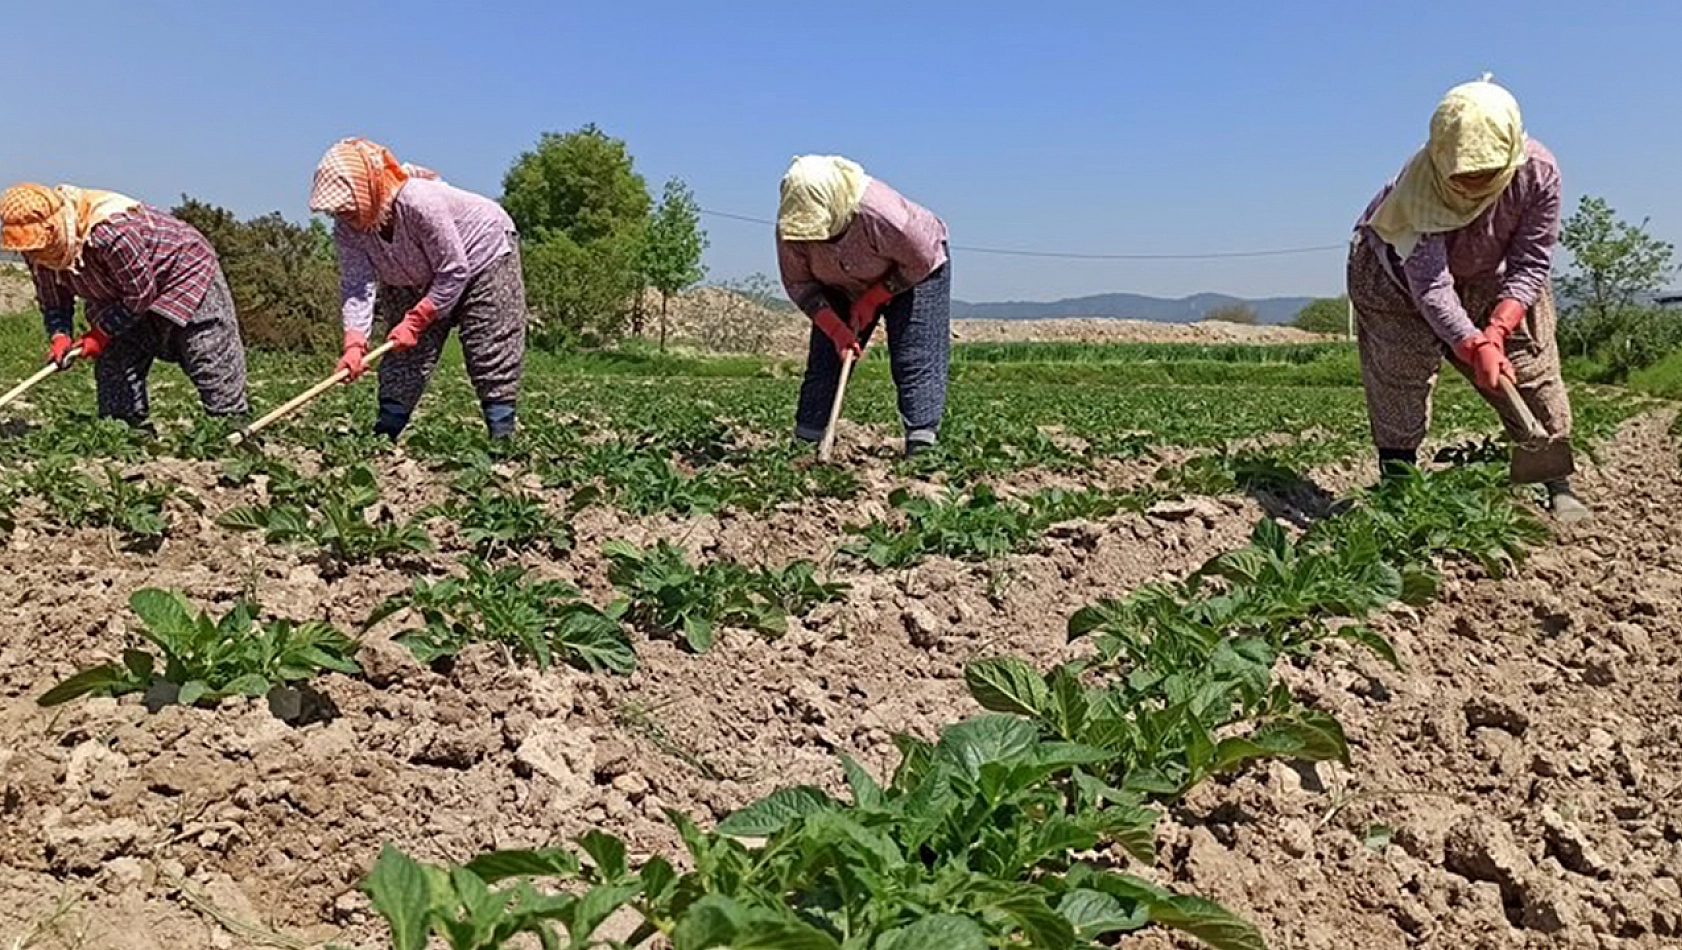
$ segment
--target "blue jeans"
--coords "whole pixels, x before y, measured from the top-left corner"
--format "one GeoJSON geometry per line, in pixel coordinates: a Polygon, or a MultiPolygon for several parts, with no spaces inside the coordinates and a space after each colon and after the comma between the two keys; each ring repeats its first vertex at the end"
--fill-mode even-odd
{"type": "MultiPolygon", "coordinates": [[[[897,295],[885,306],[880,320],[886,320],[891,373],[897,390],[899,411],[908,443],[933,444],[937,439],[946,399],[950,345],[951,262],[947,262],[915,286],[897,295]]],[[[814,443],[822,438],[841,373],[841,361],[831,340],[814,326],[809,341],[808,360],[797,407],[795,437],[814,443]]],[[[851,303],[837,292],[828,293],[837,314],[847,314],[851,303]]],[[[860,334],[860,344],[867,342],[875,328],[875,322],[860,334]]]]}

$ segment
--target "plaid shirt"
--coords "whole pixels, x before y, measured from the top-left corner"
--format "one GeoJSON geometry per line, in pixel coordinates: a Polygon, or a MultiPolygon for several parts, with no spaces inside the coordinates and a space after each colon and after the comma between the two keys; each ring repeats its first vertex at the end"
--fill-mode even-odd
{"type": "Polygon", "coordinates": [[[75,272],[32,268],[38,298],[49,333],[68,332],[77,296],[86,301],[88,321],[113,335],[130,328],[143,314],[154,313],[180,326],[188,323],[200,306],[219,270],[218,256],[205,237],[188,224],[145,204],[94,226],[84,247],[82,268],[75,272]]]}

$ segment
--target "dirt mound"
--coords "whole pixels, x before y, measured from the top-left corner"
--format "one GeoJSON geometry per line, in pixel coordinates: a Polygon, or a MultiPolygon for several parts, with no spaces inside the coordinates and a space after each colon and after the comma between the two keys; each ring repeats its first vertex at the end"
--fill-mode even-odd
{"type": "Polygon", "coordinates": [[[961,320],[953,322],[953,340],[963,342],[1194,343],[1204,344],[1221,343],[1278,344],[1320,342],[1331,338],[1289,327],[1249,325],[1212,321],[1193,323],[1173,323],[1101,318],[1068,318],[1039,320],[961,320]]]}
{"type": "MultiPolygon", "coordinates": [[[[0,946],[202,949],[260,944],[248,924],[369,949],[383,944],[357,882],[387,840],[426,860],[462,859],[481,849],[545,844],[599,826],[626,836],[641,855],[680,851],[662,808],[716,818],[781,784],[807,782],[838,791],[837,751],[852,753],[879,775],[894,758],[893,733],[922,734],[973,710],[960,674],[966,659],[1008,651],[1046,663],[1064,655],[1068,608],[1188,570],[1243,541],[1260,508],[1247,497],[1203,503],[1187,518],[1128,515],[1057,530],[1041,550],[986,567],[939,560],[902,572],[839,571],[853,590],[774,641],[728,631],[709,655],[691,656],[664,642],[638,642],[642,670],[625,680],[511,667],[495,650],[470,651],[445,675],[420,667],[387,640],[402,618],[378,626],[362,655],[367,678],[328,677],[321,686],[337,717],[293,730],[255,702],[147,713],[135,697],[40,710],[32,698],[79,665],[115,655],[131,625],[123,600],[137,586],[174,585],[205,605],[257,589],[269,610],[354,627],[378,600],[408,585],[404,573],[366,567],[328,584],[308,561],[210,523],[253,490],[217,488],[213,466],[165,460],[144,467],[199,493],[206,511],[178,510],[183,526],[155,558],[116,554],[94,530],[51,536],[22,523],[0,555],[0,736],[0,946]]],[[[1407,663],[1403,674],[1362,658],[1286,671],[1298,690],[1344,719],[1355,752],[1353,768],[1273,765],[1200,790],[1164,829],[1159,872],[1256,920],[1274,947],[1662,948],[1682,939],[1682,759],[1682,523],[1682,478],[1661,417],[1629,424],[1581,486],[1604,510],[1507,581],[1461,571],[1435,606],[1383,622],[1407,663]]],[[[578,548],[562,560],[527,558],[534,572],[578,584],[597,603],[609,596],[596,547],[606,537],[679,540],[707,556],[822,556],[846,524],[874,514],[869,502],[808,504],[766,516],[580,519],[578,548]]],[[[382,484],[416,484],[430,477],[402,458],[382,460],[382,484]]],[[[1370,471],[1321,472],[1328,488],[1368,479],[1370,471]]],[[[435,485],[396,500],[407,514],[435,497],[435,485]]],[[[1170,947],[1169,938],[1147,934],[1126,947],[1170,947]]],[[[869,462],[866,478],[886,479],[886,463],[869,462]]]]}
{"type": "MultiPolygon", "coordinates": [[[[1245,325],[1210,321],[1186,324],[1100,318],[1071,318],[1039,320],[955,320],[952,325],[953,342],[1020,342],[1127,343],[1131,342],[1283,344],[1318,342],[1332,338],[1287,327],[1245,325]]],[[[737,291],[721,287],[702,287],[673,298],[669,307],[669,342],[710,352],[753,353],[786,357],[804,357],[810,330],[809,320],[795,310],[771,308],[737,291]]],[[[651,292],[645,300],[646,321],[643,336],[658,339],[660,304],[659,294],[651,292]]]]}

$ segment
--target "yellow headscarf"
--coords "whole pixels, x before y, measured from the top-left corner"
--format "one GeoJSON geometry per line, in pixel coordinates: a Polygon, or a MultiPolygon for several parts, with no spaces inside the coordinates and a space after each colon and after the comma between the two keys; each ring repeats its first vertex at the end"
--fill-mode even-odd
{"type": "Polygon", "coordinates": [[[1431,122],[1429,142],[1411,160],[1369,224],[1405,261],[1424,235],[1455,231],[1471,223],[1497,200],[1526,161],[1526,139],[1519,105],[1509,92],[1486,78],[1452,88],[1436,109],[1431,122]],[[1498,172],[1486,187],[1472,194],[1455,187],[1449,179],[1457,174],[1498,172]]]}
{"type": "Polygon", "coordinates": [[[52,270],[78,271],[81,267],[83,250],[93,228],[102,222],[139,206],[140,202],[118,193],[60,185],[56,189],[36,184],[20,184],[7,189],[0,197],[1,249],[28,253],[31,262],[52,270]]]}
{"type": "Polygon", "coordinates": [[[796,157],[782,179],[777,227],[779,237],[791,241],[823,241],[841,234],[853,220],[870,179],[861,166],[843,157],[809,155],[796,157]]]}

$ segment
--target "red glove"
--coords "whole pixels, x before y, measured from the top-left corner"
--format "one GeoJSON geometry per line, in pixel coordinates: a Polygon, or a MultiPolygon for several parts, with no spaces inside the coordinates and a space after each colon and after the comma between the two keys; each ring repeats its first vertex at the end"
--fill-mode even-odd
{"type": "Polygon", "coordinates": [[[1504,352],[1507,339],[1523,322],[1528,310],[1521,302],[1511,299],[1500,299],[1492,310],[1487,326],[1482,336],[1504,352]]]}
{"type": "Polygon", "coordinates": [[[878,313],[894,296],[883,284],[876,284],[868,289],[852,303],[850,316],[852,329],[857,333],[864,332],[875,320],[878,313]]]}
{"type": "Polygon", "coordinates": [[[386,339],[394,344],[394,349],[400,352],[414,348],[418,343],[420,335],[434,322],[437,316],[436,306],[430,297],[425,297],[388,333],[386,339]]]}
{"type": "Polygon", "coordinates": [[[843,357],[850,352],[856,358],[862,351],[856,335],[850,326],[844,323],[832,308],[825,306],[812,319],[817,328],[827,336],[834,346],[838,356],[843,357]]]}
{"type": "Polygon", "coordinates": [[[69,352],[74,346],[74,342],[68,334],[56,333],[50,338],[48,361],[59,366],[61,369],[67,366],[69,361],[69,352]]]}
{"type": "Polygon", "coordinates": [[[80,357],[96,361],[110,341],[110,337],[99,327],[95,326],[90,328],[75,345],[80,348],[80,357]]]}
{"type": "Polygon", "coordinates": [[[346,329],[343,338],[343,353],[335,368],[335,373],[342,370],[347,373],[346,383],[357,380],[366,370],[364,359],[368,350],[366,333],[360,331],[346,329]]]}
{"type": "Polygon", "coordinates": [[[1516,383],[1516,374],[1512,365],[1501,348],[1490,342],[1484,335],[1480,334],[1469,338],[1454,349],[1458,360],[1471,368],[1474,385],[1487,392],[1497,391],[1503,378],[1516,383]]]}

